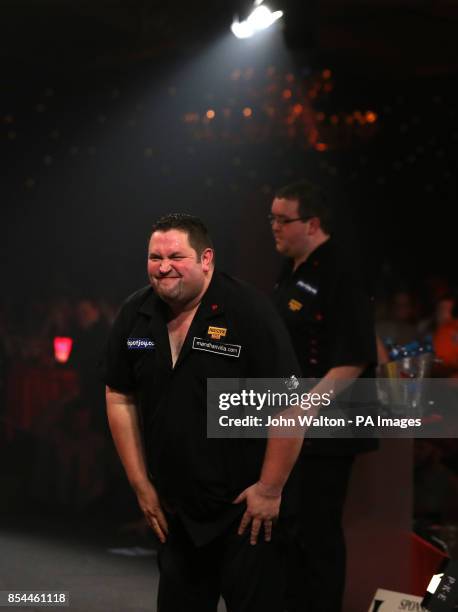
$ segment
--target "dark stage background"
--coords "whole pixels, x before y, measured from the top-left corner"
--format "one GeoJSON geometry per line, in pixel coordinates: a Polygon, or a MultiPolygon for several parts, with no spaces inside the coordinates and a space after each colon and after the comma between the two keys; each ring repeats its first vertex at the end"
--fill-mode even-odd
{"type": "Polygon", "coordinates": [[[361,245],[375,286],[388,274],[411,281],[431,273],[454,275],[454,229],[450,221],[456,199],[456,96],[454,89],[456,55],[451,34],[455,14],[452,5],[416,8],[400,3],[324,3],[318,15],[303,13],[302,49],[287,50],[280,28],[249,41],[236,40],[227,28],[233,11],[208,3],[177,4],[168,8],[148,3],[101,3],[90,9],[71,2],[66,9],[54,2],[5,6],[6,37],[3,44],[4,81],[2,95],[2,217],[4,230],[2,268],[6,299],[57,292],[98,292],[118,298],[144,282],[144,256],[149,227],[157,216],[172,210],[192,211],[206,219],[215,237],[221,266],[268,289],[275,274],[275,259],[265,216],[275,188],[304,175],[326,186],[339,212],[342,239],[352,230],[350,243],[361,245]]]}

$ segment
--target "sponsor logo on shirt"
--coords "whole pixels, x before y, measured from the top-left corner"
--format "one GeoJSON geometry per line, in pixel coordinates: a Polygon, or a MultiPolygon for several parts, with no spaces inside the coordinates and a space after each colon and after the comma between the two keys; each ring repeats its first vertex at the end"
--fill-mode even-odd
{"type": "Polygon", "coordinates": [[[151,350],[155,349],[155,342],[148,338],[136,338],[132,337],[127,339],[127,348],[130,350],[138,349],[151,350]]]}
{"type": "Polygon", "coordinates": [[[305,291],[312,294],[313,295],[317,295],[318,293],[318,289],[307,283],[301,280],[297,281],[296,286],[305,291]]]}
{"type": "Polygon", "coordinates": [[[211,326],[209,326],[207,332],[207,333],[211,338],[215,340],[219,340],[221,337],[225,337],[227,333],[227,328],[223,328],[211,326]]]}
{"type": "Polygon", "coordinates": [[[193,340],[192,349],[199,350],[238,358],[240,355],[241,349],[241,345],[236,345],[224,343],[216,343],[205,339],[194,337],[193,340]]]}
{"type": "Polygon", "coordinates": [[[294,299],[291,299],[288,303],[288,305],[289,309],[295,312],[301,310],[303,306],[304,305],[300,302],[294,299]]]}

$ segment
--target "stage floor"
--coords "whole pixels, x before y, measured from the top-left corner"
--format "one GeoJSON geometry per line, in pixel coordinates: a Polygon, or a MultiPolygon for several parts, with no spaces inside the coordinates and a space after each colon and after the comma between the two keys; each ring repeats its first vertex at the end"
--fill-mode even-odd
{"type": "MultiPolygon", "coordinates": [[[[70,598],[70,611],[78,612],[156,612],[156,597],[158,578],[153,539],[137,538],[121,533],[117,527],[99,522],[63,521],[49,518],[43,519],[20,517],[0,517],[0,591],[68,591],[70,598]]],[[[34,606],[15,608],[22,610],[43,610],[34,606]]],[[[225,605],[221,602],[217,612],[225,612],[225,605]]]]}

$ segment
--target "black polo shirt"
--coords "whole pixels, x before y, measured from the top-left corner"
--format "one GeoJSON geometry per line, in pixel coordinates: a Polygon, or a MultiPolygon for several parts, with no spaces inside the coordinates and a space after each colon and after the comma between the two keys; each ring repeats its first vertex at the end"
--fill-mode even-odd
{"type": "Polygon", "coordinates": [[[167,307],[150,287],[143,288],[127,299],[113,325],[104,360],[104,380],[109,387],[124,393],[135,393],[139,410],[148,466],[153,481],[166,505],[179,514],[196,543],[205,543],[222,531],[244,509],[231,503],[242,490],[258,480],[265,451],[266,440],[210,439],[206,438],[206,378],[278,378],[298,374],[299,368],[287,331],[268,299],[246,284],[216,271],[196,313],[176,363],[173,369],[167,327],[167,307]],[[223,331],[221,337],[212,327],[223,331]],[[224,350],[215,349],[215,345],[223,346],[224,350]]]}
{"type": "MultiPolygon", "coordinates": [[[[293,272],[293,260],[286,261],[274,291],[274,301],[289,331],[301,368],[303,378],[322,378],[332,367],[368,364],[361,377],[373,379],[377,360],[372,300],[364,288],[356,269],[335,246],[332,240],[328,239],[310,254],[306,261],[293,272]]],[[[315,440],[304,443],[304,451],[315,450],[319,452],[344,454],[374,447],[373,441],[357,440],[315,440]]]]}

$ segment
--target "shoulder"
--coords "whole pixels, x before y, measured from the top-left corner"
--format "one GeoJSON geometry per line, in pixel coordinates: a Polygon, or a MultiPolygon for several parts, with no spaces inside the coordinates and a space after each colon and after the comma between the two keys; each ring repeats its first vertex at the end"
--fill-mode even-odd
{"type": "Polygon", "coordinates": [[[363,263],[354,251],[346,244],[342,244],[330,239],[318,249],[318,262],[317,269],[320,276],[329,286],[334,288],[343,294],[358,292],[369,293],[370,290],[364,276],[362,268],[363,263]]]}
{"type": "Polygon", "coordinates": [[[310,255],[311,263],[318,273],[335,274],[339,269],[341,270],[346,267],[346,255],[336,243],[331,239],[329,239],[322,244],[310,255]]]}
{"type": "Polygon", "coordinates": [[[138,312],[146,309],[154,303],[155,299],[155,294],[150,286],[145,286],[131,294],[124,300],[119,309],[115,321],[121,321],[125,322],[134,320],[138,312]]]}
{"type": "Polygon", "coordinates": [[[266,295],[254,286],[242,280],[224,273],[219,273],[219,280],[224,290],[226,301],[231,305],[237,304],[243,306],[269,305],[270,301],[266,295]]]}
{"type": "Polygon", "coordinates": [[[223,273],[219,273],[219,279],[224,289],[225,295],[226,307],[234,314],[247,323],[259,323],[273,320],[277,322],[280,318],[268,296],[255,287],[248,283],[239,279],[223,273]]]}
{"type": "Polygon", "coordinates": [[[141,306],[150,296],[155,295],[151,287],[152,286],[147,285],[139,289],[133,293],[128,296],[123,302],[123,306],[129,306],[133,308],[141,306]]]}
{"type": "Polygon", "coordinates": [[[124,300],[121,306],[121,311],[128,311],[134,313],[145,305],[154,300],[155,296],[153,289],[149,286],[145,286],[131,294],[124,300]]]}

